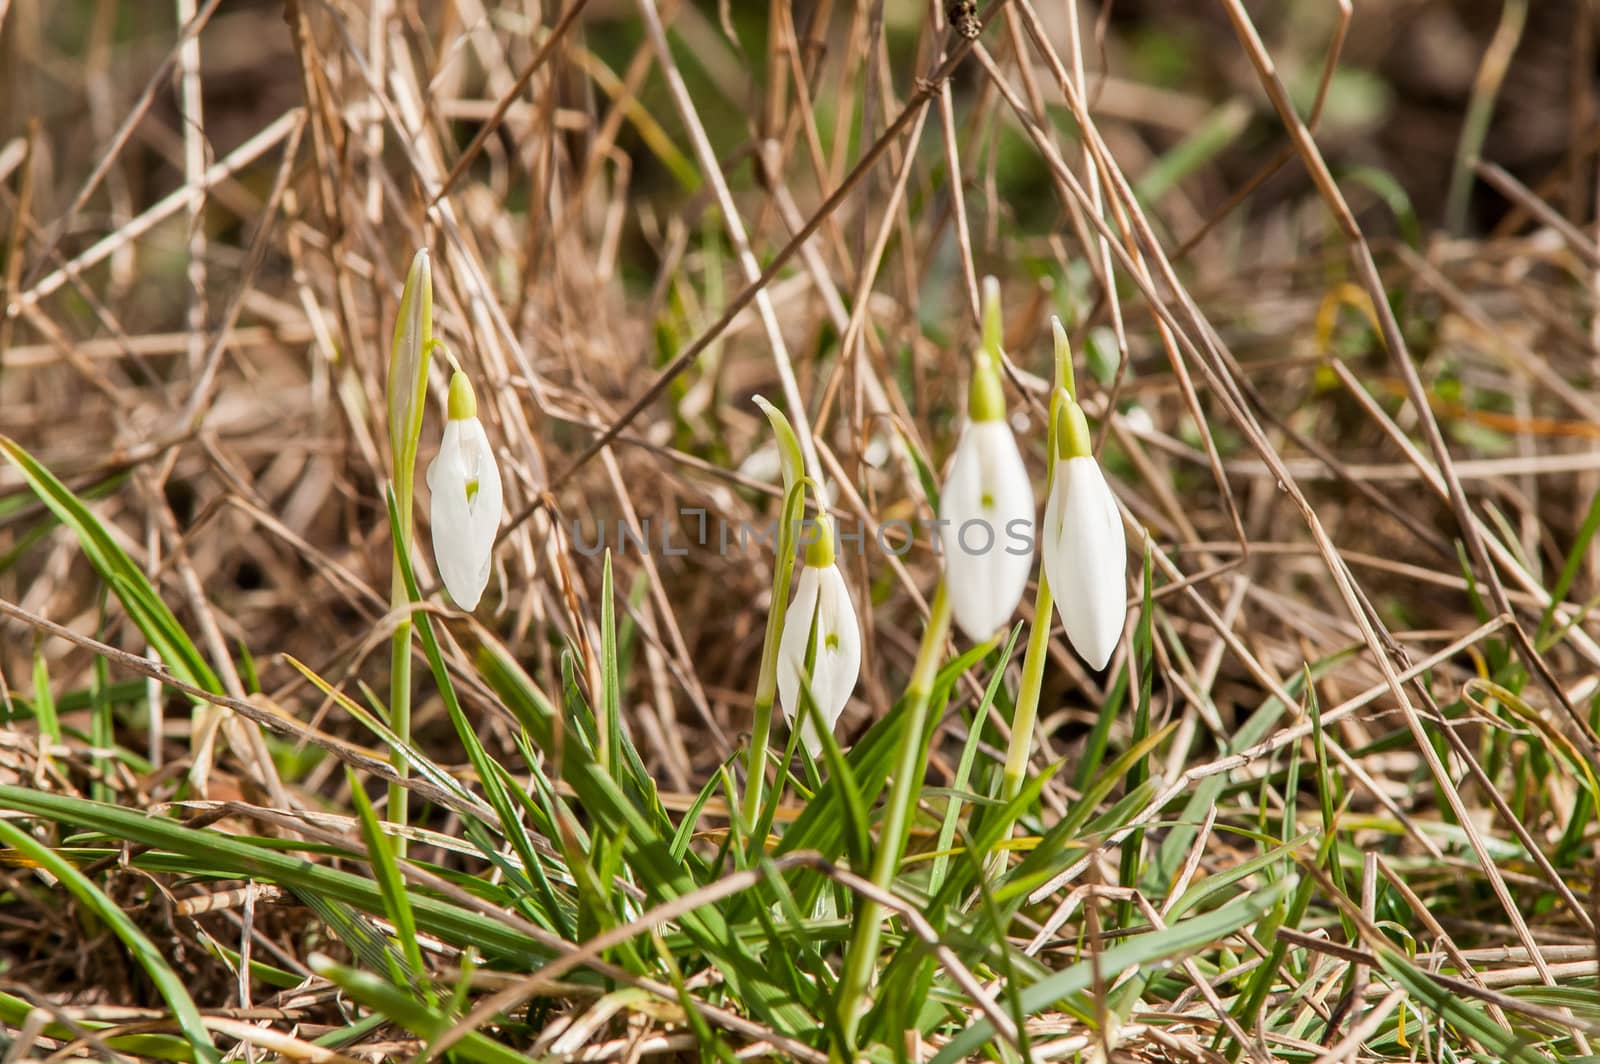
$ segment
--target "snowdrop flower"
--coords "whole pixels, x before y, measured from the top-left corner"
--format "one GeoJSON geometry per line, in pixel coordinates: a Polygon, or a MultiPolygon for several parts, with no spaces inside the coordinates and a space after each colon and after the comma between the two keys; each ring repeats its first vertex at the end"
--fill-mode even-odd
{"type": "Polygon", "coordinates": [[[491,446],[477,417],[475,395],[465,375],[457,370],[451,378],[448,399],[448,417],[438,455],[428,467],[426,478],[432,496],[431,525],[435,559],[442,580],[452,599],[468,612],[477,606],[489,577],[493,545],[502,514],[502,486],[491,446]]]}
{"type": "Polygon", "coordinates": [[[802,710],[802,676],[823,722],[832,730],[854,690],[859,674],[861,655],[860,630],[847,587],[836,563],[832,531],[824,517],[820,536],[807,547],[805,562],[798,578],[796,595],[786,611],[778,653],[777,682],[780,703],[791,728],[801,725],[801,740],[813,757],[820,757],[824,746],[812,716],[802,710]],[[813,653],[810,669],[806,665],[808,648],[813,653]]]}
{"type": "Polygon", "coordinates": [[[1091,449],[1087,423],[1082,410],[1065,389],[1058,389],[1054,401],[1056,454],[1042,532],[1043,567],[1060,616],[1073,647],[1095,670],[1104,669],[1121,637],[1126,616],[1126,550],[1124,530],[1116,502],[1091,449]]]}
{"type": "Polygon", "coordinates": [[[988,349],[977,350],[969,393],[969,421],[963,430],[939,502],[941,550],[945,557],[946,580],[954,621],[973,642],[984,641],[1012,617],[1023,594],[1032,566],[1035,499],[1031,483],[1013,433],[1005,419],[1005,405],[996,361],[988,349]]]}

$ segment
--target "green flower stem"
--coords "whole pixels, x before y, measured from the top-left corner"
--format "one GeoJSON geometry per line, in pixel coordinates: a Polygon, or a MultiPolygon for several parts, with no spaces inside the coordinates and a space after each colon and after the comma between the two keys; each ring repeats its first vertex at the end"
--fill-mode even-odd
{"type": "MultiPolygon", "coordinates": [[[[754,826],[758,821],[763,798],[766,756],[769,749],[774,700],[769,693],[764,699],[758,696],[753,709],[752,735],[748,756],[746,775],[747,779],[743,813],[746,824],[754,826]]],[[[758,845],[763,840],[755,840],[758,845]]]]}
{"type": "MultiPolygon", "coordinates": [[[[389,726],[401,743],[409,743],[411,728],[411,651],[412,623],[408,615],[396,625],[391,639],[389,726]]],[[[399,779],[389,783],[386,816],[391,823],[403,829],[408,823],[409,791],[401,781],[409,774],[409,762],[403,747],[397,744],[391,750],[391,763],[399,779]]],[[[398,561],[395,565],[391,609],[410,609],[398,561]]],[[[392,840],[396,857],[403,858],[406,854],[407,840],[404,834],[396,834],[392,840]]]]}
{"type": "MultiPolygon", "coordinates": [[[[391,658],[389,700],[389,726],[401,743],[409,743],[411,730],[412,663],[411,658],[412,623],[410,619],[410,601],[404,582],[399,557],[401,550],[409,551],[414,538],[413,487],[411,471],[403,469],[394,489],[402,523],[400,539],[394,544],[395,559],[392,566],[391,611],[406,611],[391,636],[391,658]]],[[[391,763],[399,779],[390,782],[385,816],[389,821],[403,829],[409,822],[409,791],[401,781],[409,774],[409,760],[401,745],[391,748],[391,763]]],[[[407,841],[404,834],[396,834],[393,839],[396,856],[403,858],[406,854],[407,841]]]]}
{"type": "MultiPolygon", "coordinates": [[[[744,771],[744,821],[753,831],[762,817],[762,791],[766,785],[766,753],[773,737],[773,705],[778,697],[778,646],[784,634],[784,613],[789,607],[789,585],[794,577],[794,545],[788,533],[779,535],[778,565],[773,576],[773,604],[766,614],[766,635],[762,639],[762,668],[755,678],[755,704],[750,722],[750,759],[744,771]]],[[[760,853],[766,845],[766,838],[756,838],[753,851],[760,853]]],[[[831,539],[825,527],[822,536],[831,539]]]]}
{"type": "MultiPolygon", "coordinates": [[[[748,755],[744,816],[747,825],[757,825],[761,809],[776,690],[777,655],[793,568],[792,559],[788,565],[778,564],[773,587],[773,604],[768,615],[753,711],[752,734],[748,755]]],[[[763,840],[756,840],[758,848],[763,840]]]]}
{"type": "MultiPolygon", "coordinates": [[[[392,566],[391,611],[406,611],[391,636],[391,657],[389,699],[389,726],[401,745],[410,742],[412,681],[410,600],[404,583],[399,557],[401,550],[409,551],[414,538],[413,498],[414,494],[411,470],[400,470],[401,477],[394,486],[402,524],[400,539],[394,544],[395,559],[392,566]]],[[[409,761],[403,745],[391,747],[391,764],[399,778],[389,783],[385,815],[389,822],[402,829],[409,823],[409,791],[402,781],[409,775],[409,761]]],[[[402,858],[406,856],[407,840],[403,833],[397,833],[393,839],[396,857],[402,858]]]]}
{"type": "MultiPolygon", "coordinates": [[[[1002,778],[1000,801],[1007,804],[1019,794],[1026,779],[1027,764],[1035,728],[1054,612],[1054,603],[1041,558],[1038,568],[1036,600],[1023,665],[1022,679],[1015,704],[1010,741],[1002,778]]],[[[1052,400],[1051,436],[1049,441],[1053,479],[1054,458],[1091,453],[1086,419],[1077,402],[1070,346],[1065,330],[1059,319],[1052,317],[1056,390],[1052,400]]],[[[1003,851],[996,854],[995,871],[1003,869],[1003,851]]]]}
{"type": "MultiPolygon", "coordinates": [[[[790,423],[778,409],[759,395],[754,400],[768,418],[773,428],[782,464],[785,500],[781,509],[771,606],[768,613],[753,709],[752,733],[748,756],[743,810],[746,823],[754,827],[759,821],[776,691],[777,658],[794,566],[795,546],[795,526],[803,512],[804,466],[801,445],[790,423]]],[[[757,852],[764,848],[764,838],[753,841],[757,852]]],[[[819,514],[826,514],[825,507],[819,498],[819,514]]]]}
{"type": "Polygon", "coordinates": [[[391,610],[406,611],[392,634],[389,702],[390,726],[398,742],[391,750],[391,762],[398,778],[389,785],[386,816],[399,830],[394,838],[395,854],[402,859],[406,853],[406,839],[403,832],[408,823],[409,792],[402,782],[409,772],[408,748],[411,734],[411,640],[410,599],[403,580],[400,558],[410,559],[414,541],[414,473],[427,393],[428,368],[433,346],[431,265],[426,248],[418,250],[409,267],[398,310],[391,348],[387,392],[387,408],[394,467],[394,492],[399,516],[391,588],[391,610]]]}
{"type": "Polygon", "coordinates": [[[1010,740],[1002,780],[1001,801],[1010,802],[1019,793],[1026,778],[1027,763],[1037,715],[1054,607],[1042,564],[1039,568],[1033,618],[1024,658],[1021,682],[1016,701],[1010,740]]]}
{"type": "MultiPolygon", "coordinates": [[[[794,566],[794,546],[789,517],[791,511],[799,513],[798,506],[791,507],[786,499],[773,585],[772,604],[768,614],[753,710],[752,734],[748,755],[743,813],[746,824],[753,828],[759,821],[764,789],[766,761],[770,744],[771,726],[776,695],[777,658],[794,566]]],[[[758,839],[754,842],[758,853],[765,841],[758,839]]]]}
{"type": "MultiPolygon", "coordinates": [[[[935,592],[928,621],[909,682],[897,760],[878,845],[871,870],[871,883],[886,891],[891,888],[906,843],[916,797],[922,785],[926,756],[923,741],[933,685],[942,661],[950,629],[951,610],[942,578],[935,592]]],[[[854,932],[838,989],[839,1019],[847,1042],[853,1047],[863,1008],[863,998],[871,982],[881,937],[882,908],[872,900],[860,899],[854,925],[854,932]]]]}

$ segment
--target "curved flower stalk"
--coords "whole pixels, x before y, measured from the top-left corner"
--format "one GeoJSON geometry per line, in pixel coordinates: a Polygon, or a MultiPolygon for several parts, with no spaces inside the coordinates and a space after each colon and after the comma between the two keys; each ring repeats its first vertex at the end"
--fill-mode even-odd
{"type": "MultiPolygon", "coordinates": [[[[1041,568],[1002,782],[1001,799],[1008,802],[1020,792],[1025,778],[1049,646],[1052,608],[1061,614],[1073,646],[1098,669],[1104,667],[1120,637],[1125,615],[1124,583],[1125,559],[1123,531],[1114,501],[1092,453],[1086,419],[1077,403],[1070,344],[1059,319],[1052,319],[1056,384],[1051,404],[1049,496],[1041,536],[1041,568]]],[[[1001,854],[992,865],[997,872],[1006,866],[1001,854]]]]}
{"type": "Polygon", "coordinates": [[[431,531],[436,563],[442,580],[452,599],[465,611],[475,609],[488,582],[495,539],[502,514],[502,486],[493,452],[478,417],[474,393],[466,375],[458,370],[453,373],[448,394],[448,418],[438,454],[428,467],[426,478],[431,494],[431,531]]]}
{"type": "Polygon", "coordinates": [[[797,580],[796,596],[786,611],[778,651],[777,684],[780,704],[791,727],[801,727],[801,740],[813,757],[820,757],[824,747],[813,716],[803,710],[802,676],[819,716],[831,731],[845,707],[859,678],[861,655],[860,629],[845,581],[836,563],[832,530],[826,517],[821,519],[823,531],[807,548],[805,564],[797,580]]]}
{"type": "Polygon", "coordinates": [[[986,640],[1013,616],[1025,590],[1033,562],[1035,500],[1032,485],[1012,431],[1006,421],[1006,410],[999,372],[998,284],[991,278],[985,278],[985,342],[973,355],[973,372],[968,397],[969,421],[962,432],[939,502],[939,526],[948,593],[955,622],[974,643],[986,640]]]}
{"type": "Polygon", "coordinates": [[[1121,517],[1110,489],[1092,452],[1086,418],[1070,392],[1059,387],[1052,402],[1055,458],[1041,536],[1043,567],[1058,611],[1074,649],[1096,670],[1104,669],[1121,638],[1126,617],[1126,543],[1121,517]]]}
{"type": "Polygon", "coordinates": [[[773,575],[771,605],[768,611],[754,701],[743,810],[746,823],[754,826],[760,822],[770,741],[772,713],[776,699],[780,644],[795,559],[795,534],[803,509],[805,483],[803,448],[789,421],[777,407],[758,395],[753,400],[767,417],[774,432],[773,455],[781,472],[784,492],[773,575]]]}

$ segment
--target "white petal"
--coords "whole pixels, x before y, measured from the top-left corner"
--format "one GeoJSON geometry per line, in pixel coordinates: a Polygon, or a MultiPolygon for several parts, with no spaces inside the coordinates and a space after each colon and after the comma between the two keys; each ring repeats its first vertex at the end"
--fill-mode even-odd
{"type": "Polygon", "coordinates": [[[1104,668],[1121,638],[1126,615],[1126,543],[1119,511],[1099,466],[1092,457],[1077,457],[1058,462],[1046,511],[1042,539],[1044,567],[1057,608],[1074,649],[1096,670],[1104,668]]]}
{"type": "Polygon", "coordinates": [[[798,574],[795,597],[786,609],[778,654],[777,685],[780,705],[792,728],[799,703],[799,676],[803,672],[806,648],[809,642],[820,588],[819,569],[803,565],[798,574]]]}
{"type": "MultiPolygon", "coordinates": [[[[837,565],[822,569],[818,612],[817,659],[814,671],[817,683],[816,699],[831,732],[848,702],[858,681],[861,658],[861,639],[859,626],[848,589],[837,565]]],[[[810,746],[814,755],[820,753],[821,744],[819,740],[810,746]]],[[[814,733],[807,739],[816,739],[814,733]]]]}
{"type": "Polygon", "coordinates": [[[945,560],[947,589],[956,623],[972,641],[984,641],[1013,616],[1024,591],[1032,566],[1035,502],[1031,483],[1011,429],[1002,421],[970,423],[964,430],[940,498],[941,545],[945,560]]]}
{"type": "Polygon", "coordinates": [[[426,479],[431,493],[431,529],[436,565],[450,597],[462,608],[470,611],[477,606],[489,577],[494,541],[502,513],[502,487],[494,455],[478,418],[447,420],[438,455],[428,467],[426,479]],[[469,485],[475,480],[478,486],[469,499],[469,485]]]}
{"type": "MultiPolygon", "coordinates": [[[[815,625],[816,639],[813,667],[806,684],[823,720],[832,728],[848,702],[859,675],[861,648],[859,626],[843,578],[836,565],[821,567],[803,566],[800,571],[795,598],[787,609],[779,649],[777,681],[780,705],[792,728],[801,714],[801,677],[805,671],[805,655],[815,625]]],[[[821,756],[822,742],[809,715],[802,726],[801,739],[813,756],[821,756]]]]}

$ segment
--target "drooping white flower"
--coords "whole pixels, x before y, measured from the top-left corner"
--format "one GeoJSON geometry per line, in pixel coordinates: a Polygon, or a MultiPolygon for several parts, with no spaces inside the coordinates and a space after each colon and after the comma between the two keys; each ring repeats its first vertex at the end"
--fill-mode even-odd
{"type": "Polygon", "coordinates": [[[1064,445],[1055,462],[1041,536],[1044,571],[1058,611],[1074,649],[1096,670],[1104,668],[1121,638],[1126,616],[1126,541],[1120,514],[1105,476],[1086,445],[1087,430],[1077,406],[1069,398],[1066,421],[1076,420],[1079,430],[1065,434],[1076,439],[1064,445]]]}
{"type": "Polygon", "coordinates": [[[809,712],[802,716],[802,676],[820,717],[831,731],[848,702],[858,679],[861,659],[860,629],[848,589],[834,559],[831,533],[825,529],[818,544],[812,544],[798,576],[796,593],[786,612],[778,652],[777,683],[780,704],[791,728],[802,722],[801,740],[813,757],[820,757],[824,746],[809,712]],[[808,672],[806,665],[808,648],[812,648],[812,662],[808,672]]]}
{"type": "Polygon", "coordinates": [[[476,412],[476,400],[465,374],[454,372],[449,389],[448,417],[438,455],[428,467],[426,478],[431,494],[431,528],[435,560],[441,578],[452,599],[464,610],[475,609],[488,582],[495,538],[502,514],[502,486],[493,452],[476,412]]]}
{"type": "Polygon", "coordinates": [[[955,623],[976,643],[987,639],[1012,617],[1023,594],[1032,567],[1035,509],[1033,488],[1012,431],[1004,419],[971,421],[964,429],[940,497],[939,518],[947,587],[955,623]]]}

